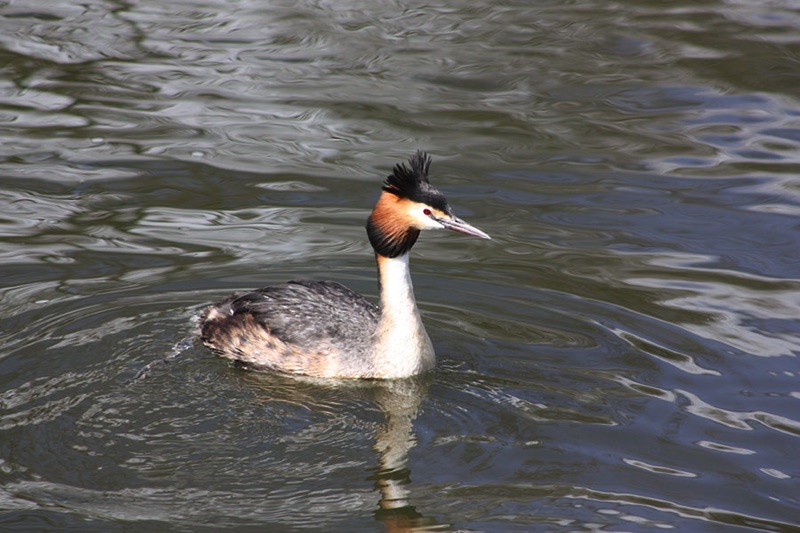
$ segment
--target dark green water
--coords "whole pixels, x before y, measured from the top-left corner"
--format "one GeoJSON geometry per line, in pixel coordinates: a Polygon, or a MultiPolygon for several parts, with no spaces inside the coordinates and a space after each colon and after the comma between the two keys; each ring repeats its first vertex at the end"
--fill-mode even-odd
{"type": "Polygon", "coordinates": [[[794,2],[386,2],[19,0],[0,3],[0,531],[408,531],[800,531],[800,177],[800,9],[794,2]],[[194,345],[175,347],[192,334],[192,317],[205,305],[234,291],[297,278],[332,278],[374,298],[377,292],[372,255],[362,227],[390,167],[420,147],[434,155],[432,178],[461,216],[494,236],[492,241],[426,233],[413,251],[412,266],[418,301],[440,359],[436,372],[415,380],[384,384],[329,385],[243,372],[194,345]],[[134,381],[143,367],[170,354],[176,357],[134,381]]]}

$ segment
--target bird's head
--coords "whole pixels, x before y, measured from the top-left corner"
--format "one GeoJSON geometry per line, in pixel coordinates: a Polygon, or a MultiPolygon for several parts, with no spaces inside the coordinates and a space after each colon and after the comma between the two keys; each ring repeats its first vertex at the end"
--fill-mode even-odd
{"type": "Polygon", "coordinates": [[[445,229],[490,240],[489,235],[456,217],[443,194],[429,184],[428,174],[431,159],[425,152],[417,151],[409,160],[408,165],[402,163],[395,166],[392,173],[384,182],[383,191],[367,223],[367,230],[370,241],[377,254],[387,257],[396,257],[408,252],[415,243],[421,230],[445,229]]]}

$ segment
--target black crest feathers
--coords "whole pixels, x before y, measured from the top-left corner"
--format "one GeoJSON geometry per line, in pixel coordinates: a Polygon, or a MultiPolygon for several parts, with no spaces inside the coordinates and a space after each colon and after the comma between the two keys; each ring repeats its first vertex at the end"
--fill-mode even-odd
{"type": "Polygon", "coordinates": [[[430,185],[428,177],[428,173],[431,162],[431,157],[426,153],[422,151],[418,151],[410,157],[408,164],[402,163],[395,165],[392,174],[385,179],[383,190],[406,198],[412,198],[430,189],[430,185]]]}

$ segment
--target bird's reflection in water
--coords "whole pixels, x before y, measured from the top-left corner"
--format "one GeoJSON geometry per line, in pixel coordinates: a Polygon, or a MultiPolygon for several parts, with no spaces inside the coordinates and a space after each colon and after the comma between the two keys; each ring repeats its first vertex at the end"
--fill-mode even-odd
{"type": "Polygon", "coordinates": [[[409,501],[411,490],[411,471],[408,465],[408,454],[416,443],[413,424],[427,391],[429,380],[426,376],[401,380],[376,383],[376,402],[386,418],[382,429],[377,433],[374,447],[379,455],[379,466],[372,477],[380,494],[379,508],[375,513],[376,519],[382,522],[388,532],[425,531],[443,531],[451,529],[447,525],[437,524],[435,520],[423,516],[409,501]]]}
{"type": "MultiPolygon", "coordinates": [[[[375,406],[383,416],[383,421],[375,432],[373,447],[377,453],[377,464],[367,480],[372,481],[377,490],[377,509],[374,513],[375,518],[382,523],[387,531],[400,532],[449,531],[451,527],[426,517],[409,502],[412,491],[411,472],[408,463],[408,454],[416,444],[414,432],[414,421],[426,396],[431,377],[419,376],[400,380],[352,381],[325,381],[290,378],[249,372],[241,374],[249,382],[258,384],[258,396],[268,402],[279,402],[302,406],[319,414],[323,412],[337,418],[349,407],[358,406],[360,411],[366,409],[375,413],[375,406]]],[[[358,427],[355,423],[352,430],[357,431],[358,427]]],[[[352,410],[345,416],[352,416],[352,410]]]]}

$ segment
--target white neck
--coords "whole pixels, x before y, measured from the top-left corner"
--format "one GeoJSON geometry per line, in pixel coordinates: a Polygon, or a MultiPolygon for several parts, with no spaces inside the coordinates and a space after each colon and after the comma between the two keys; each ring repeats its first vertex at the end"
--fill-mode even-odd
{"type": "Polygon", "coordinates": [[[416,304],[410,275],[408,253],[394,258],[378,256],[378,264],[380,288],[380,302],[381,316],[376,333],[375,358],[374,362],[376,377],[387,378],[402,378],[421,373],[432,368],[435,363],[435,356],[431,342],[424,327],[416,304]]]}

